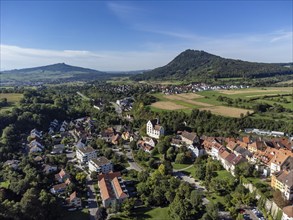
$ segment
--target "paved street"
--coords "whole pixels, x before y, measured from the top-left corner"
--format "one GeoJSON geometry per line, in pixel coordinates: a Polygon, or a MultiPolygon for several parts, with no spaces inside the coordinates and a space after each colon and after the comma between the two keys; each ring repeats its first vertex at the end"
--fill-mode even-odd
{"type": "Polygon", "coordinates": [[[203,191],[207,191],[205,187],[202,185],[201,185],[199,181],[197,181],[193,178],[179,171],[173,170],[173,175],[176,176],[177,176],[183,180],[189,183],[194,185],[197,189],[199,189],[203,191]]]}
{"type": "MultiPolygon", "coordinates": [[[[185,174],[179,171],[173,170],[173,175],[178,177],[184,181],[185,181],[195,186],[196,189],[201,190],[204,192],[208,191],[206,189],[206,188],[193,178],[188,176],[185,174]]],[[[203,200],[203,204],[205,205],[209,203],[210,201],[206,198],[201,199],[203,200]]]]}
{"type": "Polygon", "coordinates": [[[87,182],[88,194],[89,195],[88,198],[88,203],[90,216],[90,220],[95,220],[95,217],[94,217],[98,209],[96,197],[95,191],[94,187],[93,182],[88,174],[87,178],[87,182]]]}
{"type": "MultiPolygon", "coordinates": [[[[245,208],[245,213],[243,214],[246,214],[246,218],[244,219],[259,220],[260,218],[256,216],[256,214],[251,210],[254,208],[249,209],[248,207],[246,210],[245,208]]],[[[257,209],[256,206],[255,209],[257,209]]],[[[264,216],[263,219],[265,219],[264,216]]],[[[261,215],[263,216],[262,213],[261,215]]]]}
{"type": "Polygon", "coordinates": [[[126,168],[129,169],[133,169],[138,171],[139,172],[143,170],[134,160],[134,159],[133,155],[132,150],[129,145],[124,145],[125,151],[126,149],[126,154],[128,162],[130,166],[131,167],[126,168]]]}

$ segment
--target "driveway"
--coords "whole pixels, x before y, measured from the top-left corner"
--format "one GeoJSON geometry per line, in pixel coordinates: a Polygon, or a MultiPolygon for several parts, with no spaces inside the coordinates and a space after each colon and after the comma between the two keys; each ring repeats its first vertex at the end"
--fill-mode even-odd
{"type": "Polygon", "coordinates": [[[88,203],[90,218],[90,220],[95,220],[95,215],[98,209],[96,197],[95,191],[94,187],[93,182],[89,175],[87,177],[86,185],[87,183],[88,193],[88,203]]]}

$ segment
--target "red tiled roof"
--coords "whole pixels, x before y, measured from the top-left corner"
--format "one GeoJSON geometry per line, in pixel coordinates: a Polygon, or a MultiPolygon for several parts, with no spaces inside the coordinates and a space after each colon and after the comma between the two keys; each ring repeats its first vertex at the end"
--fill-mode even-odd
{"type": "Polygon", "coordinates": [[[283,208],[283,212],[290,218],[293,218],[293,206],[291,205],[289,206],[287,206],[283,208]]]}
{"type": "Polygon", "coordinates": [[[61,177],[59,178],[63,178],[66,174],[67,173],[63,170],[65,169],[61,169],[61,171],[57,174],[61,177]]]}
{"type": "Polygon", "coordinates": [[[115,177],[112,181],[113,184],[116,192],[117,193],[117,197],[120,199],[128,197],[127,196],[123,191],[121,187],[117,177],[115,177]]]}
{"type": "Polygon", "coordinates": [[[237,146],[237,143],[233,141],[230,141],[229,143],[228,141],[227,148],[233,151],[237,146]]]}
{"type": "Polygon", "coordinates": [[[109,199],[110,197],[109,190],[108,192],[106,181],[103,177],[103,179],[99,180],[99,185],[102,199],[105,200],[109,199]]]}
{"type": "Polygon", "coordinates": [[[226,157],[226,159],[225,160],[230,163],[232,164],[233,161],[236,156],[235,154],[231,153],[226,157]]]}
{"type": "Polygon", "coordinates": [[[248,136],[244,137],[242,139],[244,143],[249,144],[250,142],[250,137],[248,136]]]}
{"type": "Polygon", "coordinates": [[[123,191],[119,182],[118,178],[121,177],[121,176],[120,172],[116,172],[112,173],[102,174],[98,175],[98,180],[101,193],[101,196],[103,200],[106,200],[110,198],[114,198],[119,199],[128,197],[123,191]]]}
{"type": "Polygon", "coordinates": [[[53,188],[55,191],[56,191],[60,189],[65,189],[66,188],[66,184],[65,183],[61,183],[61,184],[54,185],[53,188]]]}
{"type": "Polygon", "coordinates": [[[226,159],[230,153],[227,151],[225,150],[221,152],[220,155],[221,158],[226,159]]]}
{"type": "Polygon", "coordinates": [[[75,191],[69,196],[69,200],[70,202],[74,200],[77,196],[76,195],[76,191],[75,191]]]}

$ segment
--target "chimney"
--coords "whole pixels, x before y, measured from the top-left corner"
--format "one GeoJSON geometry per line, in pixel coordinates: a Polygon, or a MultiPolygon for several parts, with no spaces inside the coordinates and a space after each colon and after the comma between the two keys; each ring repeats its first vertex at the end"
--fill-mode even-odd
{"type": "Polygon", "coordinates": [[[161,123],[160,122],[158,117],[157,120],[157,124],[161,123]]]}

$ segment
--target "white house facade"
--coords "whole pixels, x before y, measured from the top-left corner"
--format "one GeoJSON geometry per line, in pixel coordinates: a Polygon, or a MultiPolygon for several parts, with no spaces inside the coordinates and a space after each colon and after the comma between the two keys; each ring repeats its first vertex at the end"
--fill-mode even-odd
{"type": "Polygon", "coordinates": [[[164,136],[164,128],[160,125],[158,120],[156,119],[154,120],[150,120],[147,122],[146,131],[147,135],[153,138],[159,139],[162,136],[164,136]]]}
{"type": "Polygon", "coordinates": [[[76,157],[81,164],[87,163],[88,162],[93,159],[97,158],[97,154],[96,150],[95,150],[91,147],[83,147],[85,148],[80,148],[76,150],[76,157]]]}
{"type": "Polygon", "coordinates": [[[113,171],[113,166],[112,162],[105,157],[101,157],[94,159],[90,160],[89,164],[89,168],[90,172],[104,173],[108,173],[112,171],[113,171]]]}

